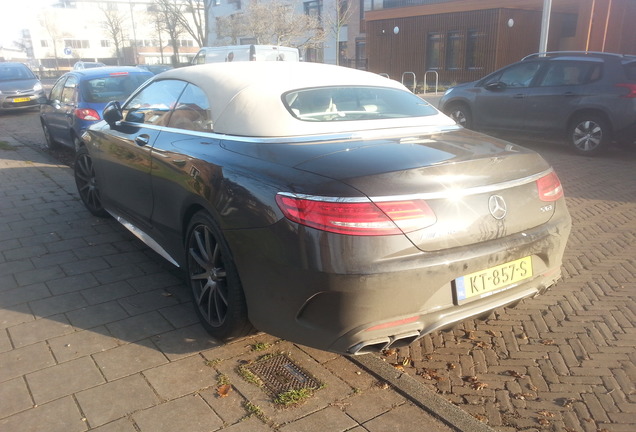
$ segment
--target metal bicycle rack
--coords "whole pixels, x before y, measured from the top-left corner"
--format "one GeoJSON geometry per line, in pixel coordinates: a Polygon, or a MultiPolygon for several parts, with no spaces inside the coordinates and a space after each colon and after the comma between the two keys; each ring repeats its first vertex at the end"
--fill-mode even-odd
{"type": "Polygon", "coordinates": [[[436,96],[438,92],[439,76],[438,72],[434,70],[429,70],[425,72],[424,81],[424,93],[426,93],[428,86],[427,76],[430,73],[434,74],[435,78],[435,94],[436,96]]]}
{"type": "Polygon", "coordinates": [[[402,75],[401,83],[405,86],[404,81],[405,76],[412,76],[413,80],[413,85],[412,92],[415,93],[416,91],[417,80],[416,79],[416,74],[413,72],[404,72],[402,75]]]}

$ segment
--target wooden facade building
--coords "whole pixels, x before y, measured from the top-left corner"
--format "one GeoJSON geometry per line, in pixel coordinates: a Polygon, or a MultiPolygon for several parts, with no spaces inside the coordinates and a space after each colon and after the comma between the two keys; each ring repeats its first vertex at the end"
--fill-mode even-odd
{"type": "MultiPolygon", "coordinates": [[[[367,61],[357,58],[356,64],[364,64],[369,71],[388,74],[391,78],[411,82],[413,75],[418,83],[422,83],[426,73],[426,81],[430,86],[436,73],[440,83],[451,84],[476,80],[497,69],[538,51],[540,42],[543,0],[361,0],[360,26],[352,26],[359,34],[350,34],[349,40],[356,40],[356,56],[365,55],[367,61]]],[[[636,22],[636,0],[553,0],[549,28],[548,51],[574,50],[579,51],[601,51],[636,55],[636,32],[632,24],[636,22]]]]}

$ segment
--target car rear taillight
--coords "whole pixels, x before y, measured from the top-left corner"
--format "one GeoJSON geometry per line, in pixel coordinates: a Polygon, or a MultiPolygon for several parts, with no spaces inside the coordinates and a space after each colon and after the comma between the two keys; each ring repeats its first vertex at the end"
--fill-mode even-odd
{"type": "Polygon", "coordinates": [[[543,201],[555,201],[563,196],[563,188],[559,179],[555,172],[551,172],[551,173],[537,180],[537,185],[539,194],[539,198],[543,201]]]}
{"type": "Polygon", "coordinates": [[[100,120],[100,116],[98,112],[92,109],[88,109],[84,108],[86,109],[76,109],[75,111],[75,115],[78,119],[90,121],[96,121],[100,120]]]}
{"type": "Polygon", "coordinates": [[[618,87],[624,87],[628,89],[628,93],[624,95],[622,95],[622,97],[631,98],[636,98],[636,83],[620,83],[615,85],[618,87]]]}
{"type": "Polygon", "coordinates": [[[316,197],[306,198],[294,197],[282,194],[277,194],[276,199],[278,205],[288,219],[303,225],[326,231],[342,234],[353,235],[392,235],[410,232],[432,225],[436,222],[436,216],[425,201],[420,200],[386,201],[375,202],[367,201],[347,201],[341,198],[332,198],[316,197]]]}

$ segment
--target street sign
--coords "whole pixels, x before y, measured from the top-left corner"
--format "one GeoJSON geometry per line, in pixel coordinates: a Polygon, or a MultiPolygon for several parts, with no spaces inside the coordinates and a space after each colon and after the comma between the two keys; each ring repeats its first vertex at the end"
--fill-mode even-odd
{"type": "Polygon", "coordinates": [[[72,53],[72,51],[70,47],[65,47],[64,50],[64,54],[70,56],[72,53]]]}

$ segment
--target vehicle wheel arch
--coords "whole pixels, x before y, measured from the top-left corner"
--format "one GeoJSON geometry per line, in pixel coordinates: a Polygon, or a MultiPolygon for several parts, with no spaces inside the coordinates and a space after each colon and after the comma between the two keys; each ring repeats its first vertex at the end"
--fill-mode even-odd
{"type": "Polygon", "coordinates": [[[444,112],[450,117],[454,120],[460,125],[468,129],[473,129],[473,114],[470,105],[466,100],[453,100],[453,101],[446,104],[444,112]],[[453,115],[453,113],[461,110],[463,113],[463,120],[455,118],[453,115]]]}
{"type": "Polygon", "coordinates": [[[577,110],[571,113],[566,124],[565,133],[567,133],[573,125],[574,122],[578,119],[585,116],[598,116],[608,123],[610,127],[610,132],[614,133],[614,127],[611,118],[604,110],[596,108],[586,108],[577,110]]]}

